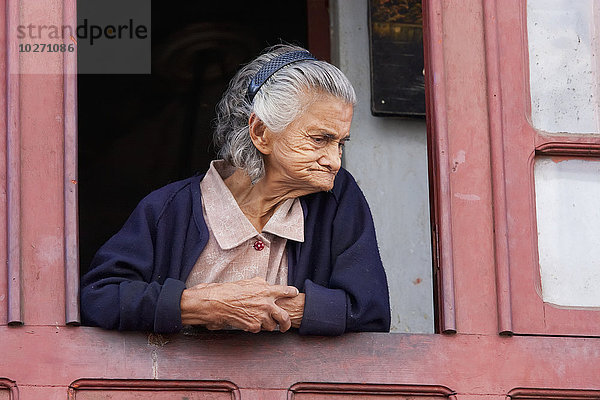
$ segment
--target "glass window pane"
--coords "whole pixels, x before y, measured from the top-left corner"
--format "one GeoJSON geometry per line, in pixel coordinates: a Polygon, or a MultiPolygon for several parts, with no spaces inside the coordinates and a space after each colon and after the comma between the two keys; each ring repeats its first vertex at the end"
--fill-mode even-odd
{"type": "Polygon", "coordinates": [[[600,161],[594,160],[572,159],[568,160],[555,158],[544,157],[536,160],[535,167],[536,210],[537,214],[539,260],[543,301],[563,306],[588,307],[600,307],[600,161]]]}
{"type": "Polygon", "coordinates": [[[599,116],[599,57],[597,53],[600,48],[600,2],[596,0],[527,0],[527,22],[530,74],[530,89],[533,127],[547,132],[586,133],[600,133],[599,116]]]}

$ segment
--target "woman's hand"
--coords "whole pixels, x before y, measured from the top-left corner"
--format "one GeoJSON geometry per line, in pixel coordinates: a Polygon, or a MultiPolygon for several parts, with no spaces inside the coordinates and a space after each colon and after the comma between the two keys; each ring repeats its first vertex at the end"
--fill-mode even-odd
{"type": "Polygon", "coordinates": [[[298,289],[292,286],[270,285],[264,280],[259,278],[251,279],[227,283],[200,284],[183,291],[181,301],[181,316],[183,324],[204,325],[209,329],[221,329],[227,326],[255,333],[263,330],[272,331],[276,329],[278,324],[281,332],[287,331],[292,325],[290,315],[283,308],[276,304],[277,299],[285,300],[298,297],[298,289]]]}
{"type": "Polygon", "coordinates": [[[287,312],[290,317],[291,321],[291,326],[294,328],[299,328],[302,320],[305,301],[305,293],[301,293],[294,297],[284,298],[277,299],[275,303],[277,305],[287,312]]]}

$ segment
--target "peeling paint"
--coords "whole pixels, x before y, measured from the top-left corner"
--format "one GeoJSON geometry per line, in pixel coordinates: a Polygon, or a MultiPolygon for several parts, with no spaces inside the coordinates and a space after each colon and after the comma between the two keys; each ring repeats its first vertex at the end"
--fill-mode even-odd
{"type": "Polygon", "coordinates": [[[153,346],[161,347],[167,344],[169,341],[161,335],[159,334],[152,333],[148,335],[148,345],[153,346]]]}
{"type": "Polygon", "coordinates": [[[478,201],[482,199],[478,196],[474,194],[467,194],[459,193],[455,193],[454,196],[460,199],[470,201],[478,201]]]}
{"type": "Polygon", "coordinates": [[[169,341],[162,336],[163,335],[157,334],[152,333],[148,335],[148,345],[153,347],[151,354],[152,360],[152,379],[158,379],[158,348],[166,345],[169,341]]]}
{"type": "Polygon", "coordinates": [[[42,264],[47,265],[54,265],[62,262],[63,255],[63,251],[62,244],[63,238],[60,236],[47,236],[42,238],[36,243],[31,243],[31,248],[35,251],[35,256],[42,264]]]}
{"type": "Polygon", "coordinates": [[[456,172],[458,170],[458,166],[466,161],[466,152],[463,150],[459,150],[453,160],[452,172],[456,172]]]}
{"type": "Polygon", "coordinates": [[[152,378],[154,379],[158,379],[158,354],[156,349],[155,348],[152,352],[152,378]]]}

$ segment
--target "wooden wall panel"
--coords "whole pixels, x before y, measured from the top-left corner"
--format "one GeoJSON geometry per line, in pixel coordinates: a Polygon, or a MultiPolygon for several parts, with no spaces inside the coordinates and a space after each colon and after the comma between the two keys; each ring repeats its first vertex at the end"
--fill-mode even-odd
{"type": "Polygon", "coordinates": [[[219,381],[173,381],[139,380],[80,380],[72,384],[69,389],[69,399],[78,400],[110,400],[114,399],[125,400],[164,400],[176,398],[191,400],[239,400],[239,395],[237,387],[229,382],[219,381]]]}
{"type": "Polygon", "coordinates": [[[336,393],[302,393],[296,394],[291,397],[292,400],[336,400],[349,399],[372,400],[380,400],[384,399],[389,400],[437,400],[442,399],[441,397],[431,396],[421,396],[407,395],[392,393],[388,393],[384,392],[380,393],[374,392],[361,392],[360,391],[353,393],[348,393],[344,392],[336,393]]]}
{"type": "Polygon", "coordinates": [[[19,387],[18,400],[63,400],[67,399],[67,386],[48,386],[41,384],[37,385],[25,385],[19,387]]]}
{"type": "Polygon", "coordinates": [[[454,392],[447,388],[440,386],[421,386],[399,385],[347,384],[328,384],[306,383],[298,383],[290,388],[289,400],[332,400],[345,399],[378,400],[382,399],[403,400],[429,400],[454,399],[454,392]]]}
{"type": "Polygon", "coordinates": [[[92,390],[74,391],[69,395],[75,400],[164,400],[176,398],[190,400],[232,400],[231,394],[223,393],[217,393],[201,391],[179,390],[137,390],[133,391],[126,389],[120,390],[92,390]]]}
{"type": "MultiPolygon", "coordinates": [[[[63,387],[64,400],[67,387],[80,379],[163,381],[226,381],[238,386],[243,399],[283,399],[290,388],[302,393],[298,382],[316,382],[321,386],[359,383],[381,388],[389,385],[397,390],[399,385],[443,386],[455,392],[457,400],[464,396],[485,399],[489,396],[505,396],[516,387],[553,388],[599,390],[600,349],[596,338],[543,337],[502,337],[498,335],[464,335],[348,334],[338,338],[301,337],[296,334],[280,334],[218,333],[193,336],[164,336],[161,344],[142,333],[110,332],[84,327],[0,327],[0,376],[8,376],[19,385],[19,391],[32,391],[34,386],[63,387]],[[264,391],[269,397],[261,397],[264,391]]],[[[47,398],[43,397],[26,397],[21,393],[21,400],[47,398]]],[[[450,393],[428,393],[433,397],[450,393]]],[[[397,391],[395,395],[409,395],[397,391]]]]}

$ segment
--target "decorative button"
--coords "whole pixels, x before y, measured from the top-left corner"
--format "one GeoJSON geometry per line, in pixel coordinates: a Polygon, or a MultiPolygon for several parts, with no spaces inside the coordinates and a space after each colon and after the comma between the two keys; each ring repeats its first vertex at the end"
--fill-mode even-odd
{"type": "Polygon", "coordinates": [[[257,240],[254,244],[253,246],[255,250],[260,251],[262,251],[263,250],[265,246],[263,242],[261,240],[257,240]]]}

